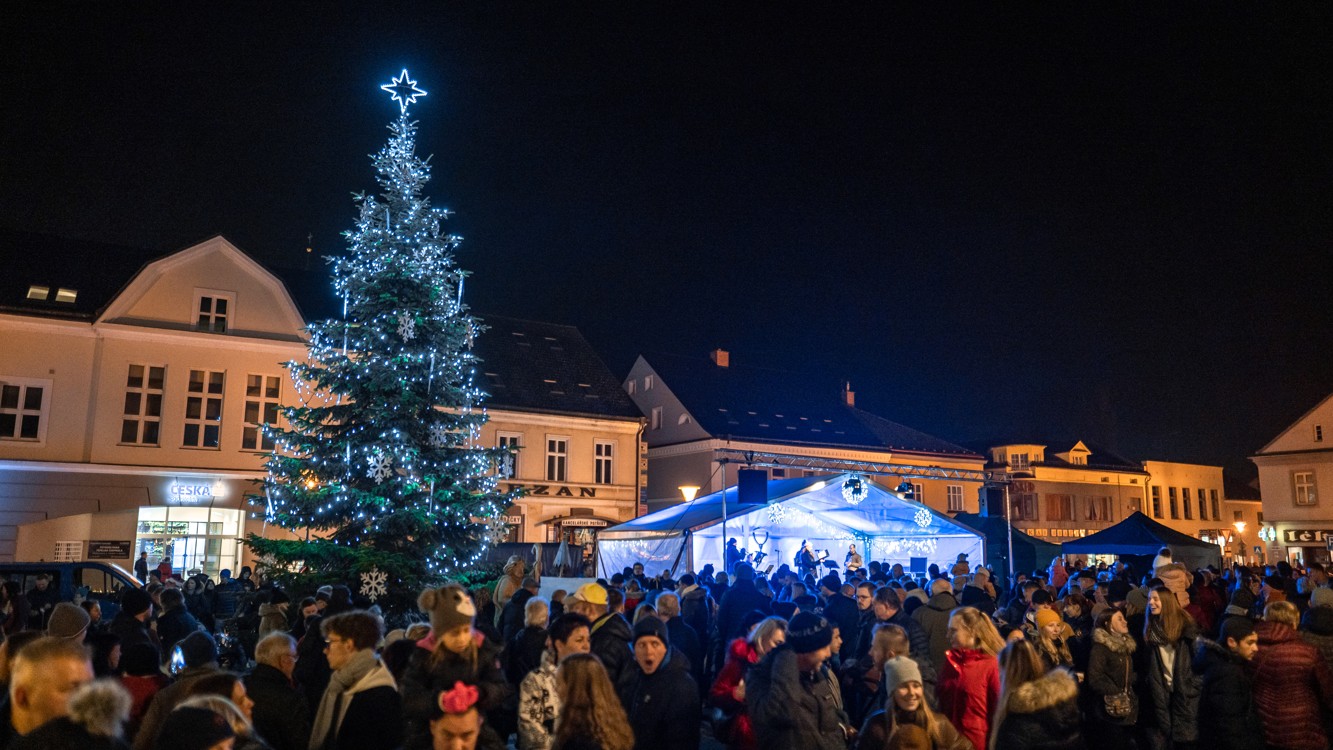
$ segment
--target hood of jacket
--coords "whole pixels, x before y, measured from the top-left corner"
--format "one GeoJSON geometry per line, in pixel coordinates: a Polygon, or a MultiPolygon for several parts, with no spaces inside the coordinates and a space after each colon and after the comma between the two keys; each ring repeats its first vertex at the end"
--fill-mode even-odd
{"type": "Polygon", "coordinates": [[[1302,629],[1316,635],[1327,636],[1333,636],[1333,608],[1324,606],[1315,606],[1308,609],[1302,619],[1302,629]]]}
{"type": "Polygon", "coordinates": [[[1283,623],[1267,621],[1260,621],[1255,623],[1255,631],[1259,636],[1260,647],[1282,644],[1300,639],[1296,630],[1283,623]]]}
{"type": "Polygon", "coordinates": [[[1239,667],[1244,666],[1244,660],[1222,644],[1210,639],[1199,637],[1197,641],[1196,651],[1193,657],[1192,665],[1195,673],[1201,675],[1220,666],[1229,665],[1239,667]]]}
{"type": "Polygon", "coordinates": [[[69,719],[89,733],[96,736],[118,738],[122,736],[122,726],[129,718],[132,702],[131,694],[115,680],[101,679],[86,684],[75,691],[68,699],[69,719]]]}
{"type": "Polygon", "coordinates": [[[1104,628],[1099,627],[1092,630],[1093,642],[1102,646],[1113,652],[1120,653],[1133,653],[1137,647],[1135,640],[1128,634],[1123,635],[1112,633],[1104,628]]]}
{"type": "Polygon", "coordinates": [[[689,585],[691,586],[684,587],[677,592],[681,599],[697,599],[702,600],[708,596],[708,592],[702,587],[696,584],[689,585]]]}
{"type": "Polygon", "coordinates": [[[942,592],[933,596],[926,602],[926,606],[934,610],[946,612],[950,612],[959,606],[957,598],[951,592],[942,592]]]}
{"type": "Polygon", "coordinates": [[[1008,704],[1009,713],[1030,714],[1045,710],[1076,699],[1078,694],[1078,683],[1074,676],[1066,669],[1054,669],[1045,675],[1021,686],[1011,693],[1008,704]]]}

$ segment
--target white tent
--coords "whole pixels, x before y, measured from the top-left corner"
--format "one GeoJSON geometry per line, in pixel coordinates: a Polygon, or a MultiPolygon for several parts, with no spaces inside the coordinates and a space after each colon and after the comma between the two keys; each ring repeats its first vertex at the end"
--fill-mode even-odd
{"type": "Polygon", "coordinates": [[[768,481],[766,503],[740,504],[735,486],[601,531],[597,537],[599,575],[607,577],[641,561],[650,575],[667,569],[675,576],[711,563],[720,571],[726,538],[736,538],[739,547],[753,553],[762,549],[768,556],[760,566],[791,564],[803,540],[808,540],[816,550],[828,550],[828,558],[841,565],[850,544],[856,544],[866,564],[873,560],[904,565],[937,563],[946,571],[963,552],[974,562],[985,560],[983,536],[922,504],[901,498],[898,494],[870,479],[854,474],[768,481]],[[724,496],[727,516],[725,539],[722,520],[724,496]],[[849,492],[860,484],[861,494],[849,492]]]}

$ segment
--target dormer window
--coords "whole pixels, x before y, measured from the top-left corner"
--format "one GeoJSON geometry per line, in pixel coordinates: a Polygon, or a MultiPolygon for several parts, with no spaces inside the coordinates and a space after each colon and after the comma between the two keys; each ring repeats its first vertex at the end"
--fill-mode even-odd
{"type": "Polygon", "coordinates": [[[195,299],[195,314],[194,325],[196,330],[217,333],[226,333],[229,328],[229,324],[234,312],[234,293],[209,290],[196,290],[195,299]]]}

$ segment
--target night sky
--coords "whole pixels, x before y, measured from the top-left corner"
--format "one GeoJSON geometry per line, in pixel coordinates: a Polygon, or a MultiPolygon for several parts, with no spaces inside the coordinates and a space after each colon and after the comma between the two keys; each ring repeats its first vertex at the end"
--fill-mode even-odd
{"type": "Polygon", "coordinates": [[[866,409],[959,443],[1021,437],[1092,440],[1134,457],[1236,466],[1333,389],[1330,240],[1333,236],[1333,5],[1308,3],[1026,8],[925,3],[914,9],[783,3],[60,3],[8,7],[0,32],[0,226],[172,252],[219,233],[271,267],[301,265],[308,232],[318,254],[339,253],[355,215],[350,193],[375,188],[368,155],[382,144],[398,108],[378,88],[405,67],[429,94],[415,109],[422,153],[434,154],[433,200],[456,211],[470,304],[480,311],[577,325],[621,376],[641,351],[703,355],[720,345],[739,363],[806,371],[831,390],[845,377],[866,409]]]}

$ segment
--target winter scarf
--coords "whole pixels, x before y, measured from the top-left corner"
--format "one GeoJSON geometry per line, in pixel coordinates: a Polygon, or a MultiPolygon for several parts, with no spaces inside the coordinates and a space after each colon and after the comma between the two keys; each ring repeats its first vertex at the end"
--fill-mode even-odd
{"type": "Polygon", "coordinates": [[[336,726],[340,717],[336,714],[346,709],[346,703],[351,698],[344,695],[354,685],[369,674],[380,663],[373,649],[359,650],[351,656],[347,664],[332,673],[328,687],[322,697],[313,724],[310,747],[322,747],[328,735],[336,730],[336,726]],[[342,705],[338,705],[340,696],[343,700],[342,705]]]}

